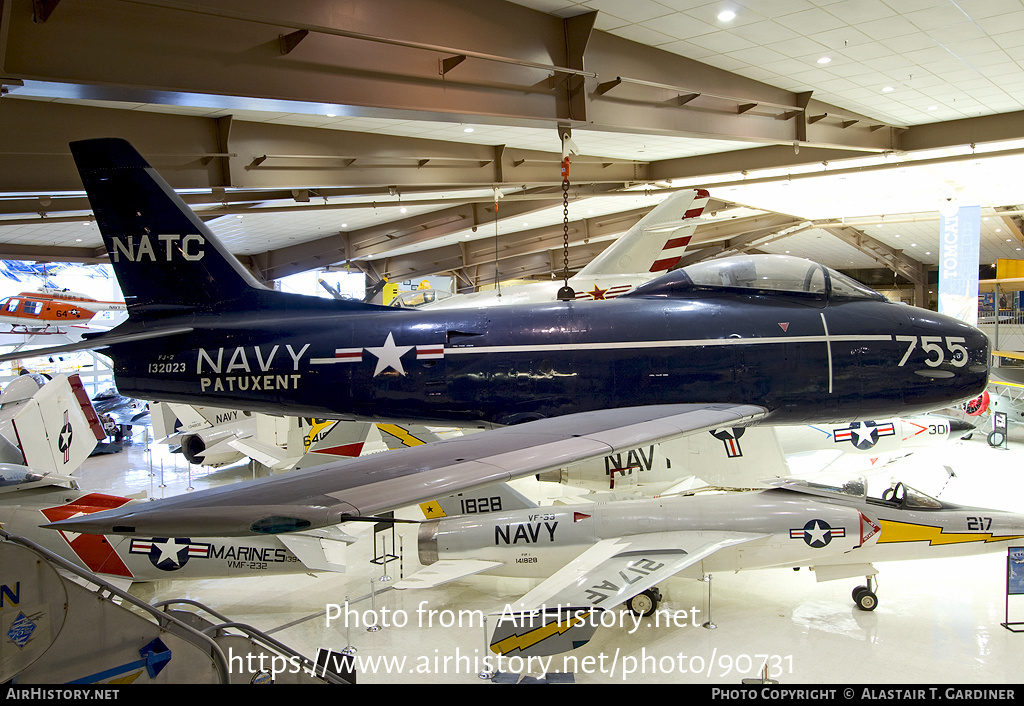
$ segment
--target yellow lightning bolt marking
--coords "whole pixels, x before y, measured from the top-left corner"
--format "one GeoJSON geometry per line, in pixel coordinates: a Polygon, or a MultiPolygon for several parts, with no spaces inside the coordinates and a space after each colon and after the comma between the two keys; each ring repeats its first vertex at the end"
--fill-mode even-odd
{"type": "Polygon", "coordinates": [[[590,616],[589,612],[581,616],[572,617],[566,622],[556,621],[537,628],[521,635],[512,635],[496,643],[490,645],[491,651],[500,654],[507,654],[515,649],[524,650],[553,635],[565,633],[573,627],[583,622],[590,616]]]}
{"type": "Polygon", "coordinates": [[[1024,537],[1024,535],[1005,535],[997,536],[987,532],[954,532],[946,533],[939,527],[879,519],[879,523],[882,529],[877,544],[927,541],[930,546],[936,546],[974,542],[987,542],[1014,540],[1024,537]]]}
{"type": "Polygon", "coordinates": [[[403,427],[392,424],[377,424],[379,430],[395,437],[407,447],[411,447],[425,444],[426,442],[416,437],[403,427]]]}
{"type": "Polygon", "coordinates": [[[419,506],[421,510],[426,518],[446,517],[447,516],[437,501],[432,501],[425,503],[421,503],[419,506]]]}

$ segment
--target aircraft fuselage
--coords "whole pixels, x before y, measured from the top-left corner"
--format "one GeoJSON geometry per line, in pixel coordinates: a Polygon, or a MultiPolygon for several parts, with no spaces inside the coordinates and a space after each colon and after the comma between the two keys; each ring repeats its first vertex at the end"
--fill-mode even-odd
{"type": "Polygon", "coordinates": [[[192,327],[191,334],[111,346],[119,391],[151,399],[235,406],[248,410],[322,417],[450,423],[505,424],[595,409],[670,403],[754,403],[772,410],[772,423],[802,423],[924,411],[981,393],[987,377],[988,343],[977,329],[930,312],[874,299],[834,299],[802,293],[698,289],[666,296],[628,296],[601,302],[580,301],[464,310],[416,311],[375,308],[369,311],[332,310],[332,301],[296,296],[295,305],[251,313],[200,314],[163,320],[160,325],[192,327]]]}
{"type": "MultiPolygon", "coordinates": [[[[936,503],[934,508],[907,507],[906,501],[886,501],[871,498],[835,500],[782,489],[772,489],[596,504],[543,506],[532,509],[464,515],[429,521],[420,527],[419,539],[420,562],[428,564],[441,560],[470,559],[501,562],[502,566],[486,571],[488,575],[547,578],[602,540],[669,533],[743,534],[761,537],[716,551],[680,574],[694,579],[708,573],[766,568],[869,564],[873,562],[949,557],[1001,551],[1024,537],[1024,516],[1009,512],[936,503]]],[[[607,580],[616,584],[616,576],[589,576],[592,589],[585,592],[593,605],[601,605],[606,593],[599,588],[607,580]]],[[[644,569],[643,549],[631,553],[637,578],[644,569]]]]}

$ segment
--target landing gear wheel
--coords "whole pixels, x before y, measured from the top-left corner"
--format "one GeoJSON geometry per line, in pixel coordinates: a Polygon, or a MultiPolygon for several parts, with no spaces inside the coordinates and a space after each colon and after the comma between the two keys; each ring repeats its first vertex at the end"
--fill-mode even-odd
{"type": "Polygon", "coordinates": [[[627,608],[633,613],[642,617],[647,617],[655,612],[662,597],[658,588],[651,588],[633,597],[627,601],[627,608]]]}
{"type": "Polygon", "coordinates": [[[876,595],[866,587],[857,587],[861,590],[854,591],[854,602],[859,609],[865,611],[872,611],[878,606],[878,600],[876,595]]]}
{"type": "Polygon", "coordinates": [[[995,448],[1003,445],[1006,438],[1005,431],[997,430],[992,432],[988,435],[987,440],[989,446],[995,448]]]}
{"type": "Polygon", "coordinates": [[[854,588],[851,595],[854,602],[858,602],[858,595],[860,592],[869,590],[868,586],[862,585],[854,588]]]}

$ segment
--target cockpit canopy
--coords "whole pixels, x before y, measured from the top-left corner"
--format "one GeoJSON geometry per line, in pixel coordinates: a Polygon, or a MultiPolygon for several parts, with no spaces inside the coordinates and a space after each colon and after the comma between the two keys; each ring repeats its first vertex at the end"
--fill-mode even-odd
{"type": "Polygon", "coordinates": [[[805,259],[781,255],[744,255],[700,262],[669,273],[637,288],[631,295],[638,296],[664,296],[695,289],[718,288],[802,293],[831,298],[854,298],[884,300],[882,295],[839,272],[805,259]]]}
{"type": "Polygon", "coordinates": [[[820,474],[812,478],[784,478],[770,482],[772,486],[785,488],[813,495],[861,501],[866,501],[870,503],[900,507],[907,509],[941,509],[944,505],[938,500],[901,482],[896,483],[885,490],[880,499],[868,496],[868,485],[864,477],[827,474],[820,474]]]}

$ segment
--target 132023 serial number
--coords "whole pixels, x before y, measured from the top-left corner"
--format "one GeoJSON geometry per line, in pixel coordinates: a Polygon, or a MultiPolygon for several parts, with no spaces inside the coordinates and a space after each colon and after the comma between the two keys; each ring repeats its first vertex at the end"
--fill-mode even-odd
{"type": "Polygon", "coordinates": [[[149,363],[147,367],[147,373],[183,373],[186,369],[186,364],[182,362],[167,362],[165,363],[149,363]]]}

